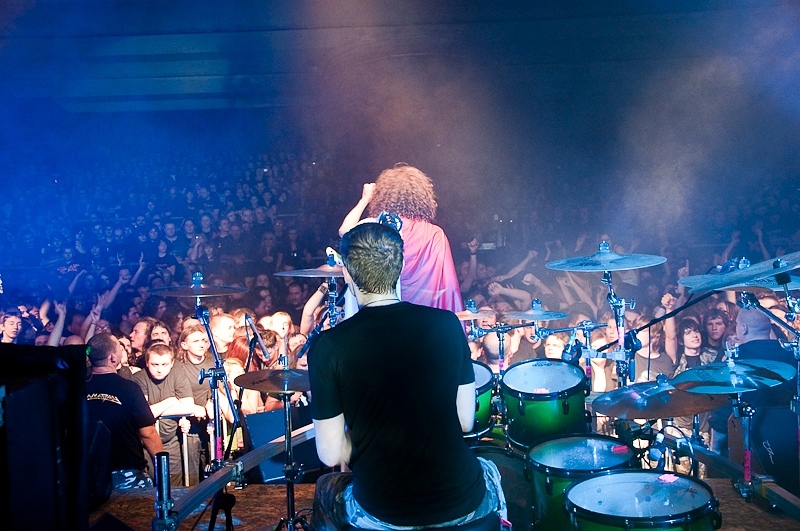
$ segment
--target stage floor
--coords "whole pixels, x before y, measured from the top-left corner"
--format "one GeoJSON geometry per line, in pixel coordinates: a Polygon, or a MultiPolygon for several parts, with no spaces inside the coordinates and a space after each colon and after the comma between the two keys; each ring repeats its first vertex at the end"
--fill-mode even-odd
{"type": "MultiPolygon", "coordinates": [[[[800,522],[780,511],[767,511],[755,503],[748,503],[733,488],[729,479],[714,479],[705,480],[719,500],[723,523],[721,529],[735,531],[800,530],[800,522]]],[[[281,517],[286,516],[286,488],[280,485],[251,485],[241,490],[228,489],[237,499],[232,511],[235,529],[243,531],[267,531],[273,529],[281,517]]],[[[102,527],[103,523],[97,523],[106,513],[114,517],[132,529],[144,531],[151,529],[154,513],[155,488],[125,491],[115,491],[110,499],[90,516],[90,525],[98,524],[93,529],[121,529],[117,527],[102,527]]],[[[211,508],[204,505],[182,523],[178,529],[186,531],[193,529],[208,529],[211,508]]],[[[311,509],[314,491],[314,484],[295,485],[296,510],[311,509]]],[[[172,496],[177,499],[188,491],[184,488],[172,488],[172,496]]],[[[221,512],[214,527],[221,530],[225,528],[225,520],[221,512]]],[[[515,529],[526,531],[516,523],[515,529]]],[[[508,493],[511,499],[514,493],[508,493]]],[[[107,517],[106,524],[111,524],[107,517]]]]}

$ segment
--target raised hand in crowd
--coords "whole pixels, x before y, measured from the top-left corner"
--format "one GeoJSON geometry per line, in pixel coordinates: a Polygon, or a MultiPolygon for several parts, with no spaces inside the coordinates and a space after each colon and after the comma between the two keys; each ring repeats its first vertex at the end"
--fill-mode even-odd
{"type": "Polygon", "coordinates": [[[54,305],[54,310],[57,315],[57,319],[53,329],[50,334],[47,345],[50,346],[59,346],[62,336],[67,314],[66,303],[62,302],[60,303],[56,302],[54,305]]]}

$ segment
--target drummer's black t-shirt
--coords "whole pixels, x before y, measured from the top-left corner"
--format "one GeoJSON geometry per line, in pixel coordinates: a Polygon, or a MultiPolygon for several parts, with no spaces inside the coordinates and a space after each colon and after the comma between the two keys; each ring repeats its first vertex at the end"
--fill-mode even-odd
{"type": "Polygon", "coordinates": [[[355,499],[372,515],[394,525],[420,526],[447,522],[476,510],[485,495],[485,484],[480,464],[463,439],[456,407],[457,387],[475,381],[470,352],[461,326],[455,315],[446,311],[402,302],[386,306],[362,308],[356,315],[320,335],[309,356],[313,419],[329,419],[343,413],[352,438],[353,450],[351,461],[355,499]]]}

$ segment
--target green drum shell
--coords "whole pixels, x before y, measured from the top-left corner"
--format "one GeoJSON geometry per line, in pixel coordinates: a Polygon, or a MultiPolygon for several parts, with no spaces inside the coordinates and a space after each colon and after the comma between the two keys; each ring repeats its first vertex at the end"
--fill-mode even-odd
{"type": "Polygon", "coordinates": [[[480,362],[473,360],[473,369],[475,374],[476,384],[476,410],[473,430],[465,435],[465,437],[479,437],[489,432],[494,426],[494,419],[492,413],[492,397],[495,384],[494,374],[488,366],[480,362]],[[488,381],[485,380],[488,374],[488,381]],[[480,381],[484,382],[479,384],[480,381]]]}
{"type": "MultiPolygon", "coordinates": [[[[718,500],[714,498],[711,488],[705,483],[687,475],[671,472],[613,470],[593,474],[569,486],[564,493],[564,502],[569,520],[569,527],[564,528],[576,531],[613,531],[618,530],[635,531],[656,529],[672,531],[711,531],[721,528],[722,522],[718,500]],[[651,484],[664,474],[676,476],[682,481],[688,481],[698,491],[706,492],[705,501],[683,511],[678,510],[673,514],[651,517],[614,515],[591,510],[576,503],[572,496],[579,490],[587,489],[591,494],[592,502],[599,508],[602,504],[601,496],[603,484],[612,483],[624,488],[626,476],[633,474],[643,478],[651,477],[647,484],[651,484]]],[[[663,498],[671,503],[679,497],[676,492],[667,492],[663,498]]],[[[631,501],[636,493],[629,490],[631,501]]]]}
{"type": "Polygon", "coordinates": [[[528,453],[527,462],[531,472],[535,528],[544,530],[557,529],[566,529],[568,525],[567,513],[564,508],[564,491],[574,482],[591,474],[610,470],[635,468],[638,462],[635,450],[616,438],[602,435],[583,435],[579,434],[549,439],[538,444],[528,453]],[[590,440],[601,446],[602,454],[599,459],[586,459],[590,440]],[[550,456],[556,453],[563,458],[557,467],[550,456]],[[626,450],[621,453],[614,453],[614,447],[621,447],[626,450]]]}
{"type": "Polygon", "coordinates": [[[501,384],[501,394],[504,406],[508,438],[511,443],[528,450],[541,440],[563,434],[587,432],[587,420],[585,412],[585,398],[589,383],[582,369],[560,360],[540,359],[531,359],[511,366],[502,377],[501,384]],[[538,368],[550,372],[560,372],[566,379],[574,381],[574,385],[547,393],[533,393],[534,389],[520,389],[512,387],[505,381],[509,374],[515,371],[534,371],[538,368]]]}

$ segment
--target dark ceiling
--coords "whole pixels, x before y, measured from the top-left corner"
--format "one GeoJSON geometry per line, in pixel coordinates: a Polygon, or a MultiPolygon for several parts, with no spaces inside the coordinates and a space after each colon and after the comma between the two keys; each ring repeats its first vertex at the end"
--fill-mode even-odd
{"type": "Polygon", "coordinates": [[[323,145],[350,165],[336,181],[360,183],[395,161],[409,161],[437,176],[437,191],[457,206],[481,201],[482,208],[500,211],[514,201],[528,209],[546,197],[569,197],[595,209],[599,198],[620,204],[618,224],[654,224],[650,207],[667,205],[658,222],[664,225],[710,203],[741,202],[754,188],[800,174],[800,4],[795,0],[553,0],[535,1],[429,0],[201,1],[0,0],[8,3],[0,12],[7,36],[0,47],[0,143],[13,143],[25,162],[43,156],[56,163],[87,146],[101,148],[152,138],[167,148],[179,141],[196,146],[204,133],[210,146],[257,140],[263,145],[293,136],[303,145],[323,145]],[[57,117],[72,128],[53,127],[57,117]]]}
{"type": "Polygon", "coordinates": [[[542,2],[357,0],[353,1],[119,1],[79,0],[18,2],[14,9],[6,8],[8,36],[0,56],[0,88],[23,99],[52,99],[69,111],[131,111],[257,107],[323,106],[333,98],[357,105],[358,99],[383,90],[384,75],[429,75],[428,69],[444,66],[436,86],[459,74],[470,80],[492,80],[492,88],[523,98],[550,92],[594,98],[637,80],[648,81],[642,74],[655,66],[718,55],[777,65],[791,59],[798,49],[787,45],[798,35],[769,34],[776,17],[796,16],[795,2],[770,0],[668,1],[546,1],[542,2]]]}

